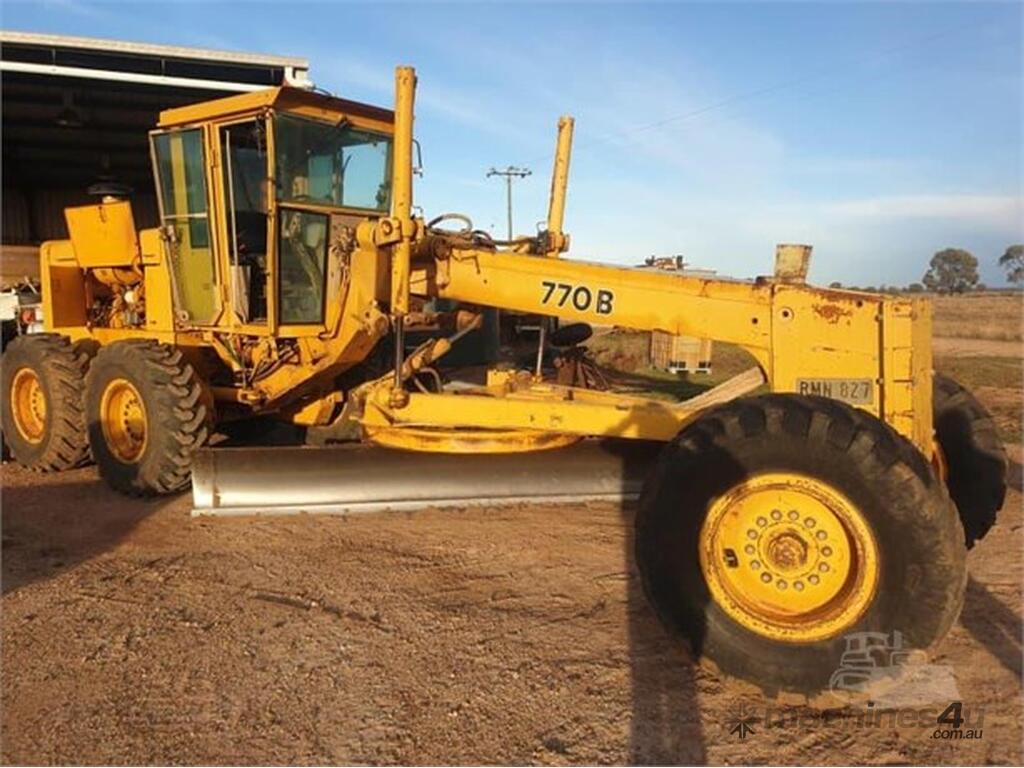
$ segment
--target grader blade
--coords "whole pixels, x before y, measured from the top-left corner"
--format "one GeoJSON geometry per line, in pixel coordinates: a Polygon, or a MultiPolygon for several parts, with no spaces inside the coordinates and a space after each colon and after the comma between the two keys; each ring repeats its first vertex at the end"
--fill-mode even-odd
{"type": "Polygon", "coordinates": [[[313,513],[338,514],[408,510],[436,507],[496,506],[523,503],[563,503],[631,500],[637,498],[647,471],[652,467],[660,445],[641,441],[623,442],[588,440],[563,449],[528,453],[461,455],[416,453],[363,445],[334,448],[241,448],[207,449],[197,452],[193,466],[193,515],[251,515],[313,513]]]}

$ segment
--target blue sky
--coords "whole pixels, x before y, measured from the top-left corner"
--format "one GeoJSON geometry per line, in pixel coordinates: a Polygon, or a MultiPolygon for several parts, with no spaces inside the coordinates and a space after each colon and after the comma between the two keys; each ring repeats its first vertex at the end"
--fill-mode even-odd
{"type": "Polygon", "coordinates": [[[1024,241],[1022,174],[1022,5],[1017,3],[697,3],[445,4],[88,2],[84,0],[3,3],[0,21],[4,28],[305,56],[316,84],[349,98],[390,105],[395,64],[413,64],[420,73],[416,133],[423,147],[426,176],[417,182],[416,201],[429,216],[448,211],[468,212],[478,226],[504,235],[504,186],[484,176],[490,166],[527,165],[534,174],[515,186],[516,230],[530,232],[545,213],[557,116],[568,112],[578,119],[566,227],[573,235],[572,257],[634,265],[649,255],[684,254],[692,264],[739,277],[770,272],[776,242],[809,242],[816,246],[811,280],[862,285],[918,281],[933,251],[949,246],[969,248],[980,259],[982,279],[993,286],[1004,282],[995,262],[1008,244],[1024,241]]]}

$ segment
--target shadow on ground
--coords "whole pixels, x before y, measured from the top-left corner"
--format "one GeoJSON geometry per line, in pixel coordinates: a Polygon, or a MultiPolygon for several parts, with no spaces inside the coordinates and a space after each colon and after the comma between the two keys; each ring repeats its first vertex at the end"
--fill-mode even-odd
{"type": "MultiPolygon", "coordinates": [[[[683,639],[667,631],[658,620],[645,595],[636,561],[634,530],[636,503],[625,503],[622,508],[622,520],[625,532],[623,558],[628,572],[627,599],[630,674],[632,698],[629,763],[641,765],[701,765],[708,762],[695,676],[696,662],[683,639]]],[[[654,465],[662,446],[655,444],[609,441],[605,445],[621,457],[624,494],[636,490],[654,465]]]]}
{"type": "MultiPolygon", "coordinates": [[[[112,549],[144,519],[177,497],[173,496],[150,500],[124,497],[109,488],[99,478],[84,479],[41,485],[10,483],[10,473],[26,471],[5,467],[3,485],[0,495],[0,526],[2,530],[2,573],[0,587],[4,595],[34,582],[45,580],[112,549]]],[[[88,478],[92,470],[78,470],[73,474],[88,478]]]]}
{"type": "MultiPolygon", "coordinates": [[[[696,664],[681,639],[668,635],[647,603],[633,557],[633,538],[631,534],[626,537],[627,559],[630,568],[628,618],[632,695],[632,708],[629,763],[636,765],[702,765],[708,762],[695,676],[696,664]]],[[[624,521],[632,529],[632,513],[624,521]]]]}
{"type": "Polygon", "coordinates": [[[968,577],[965,602],[961,617],[961,622],[974,638],[982,645],[1008,670],[1019,678],[1022,673],[1022,656],[1024,652],[1022,645],[1022,634],[1024,630],[1022,619],[973,577],[968,577]]]}

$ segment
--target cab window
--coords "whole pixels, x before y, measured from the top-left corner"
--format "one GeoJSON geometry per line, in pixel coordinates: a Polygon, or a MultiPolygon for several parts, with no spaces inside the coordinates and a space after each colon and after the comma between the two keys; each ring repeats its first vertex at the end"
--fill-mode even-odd
{"type": "Polygon", "coordinates": [[[329,224],[329,218],[326,214],[290,209],[281,209],[279,232],[279,324],[319,324],[324,322],[324,296],[326,284],[326,264],[329,224]]]}
{"type": "Polygon", "coordinates": [[[284,202],[310,202],[322,205],[340,206],[377,212],[386,212],[390,205],[390,186],[391,138],[387,135],[356,128],[344,119],[334,124],[287,114],[276,114],[274,118],[276,183],[278,199],[284,202]]]}

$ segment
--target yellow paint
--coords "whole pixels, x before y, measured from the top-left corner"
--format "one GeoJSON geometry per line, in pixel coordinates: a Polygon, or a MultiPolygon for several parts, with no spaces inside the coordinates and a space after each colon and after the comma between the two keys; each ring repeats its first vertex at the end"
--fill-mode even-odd
{"type": "Polygon", "coordinates": [[[37,444],[42,442],[46,433],[47,403],[46,396],[38,376],[31,368],[25,367],[16,371],[11,383],[10,400],[11,413],[19,435],[27,442],[37,444]]]}
{"type": "Polygon", "coordinates": [[[405,407],[393,408],[387,396],[390,387],[382,381],[367,400],[362,422],[368,430],[383,426],[404,425],[465,430],[470,429],[543,431],[580,436],[601,436],[661,440],[670,440],[692,414],[683,403],[675,405],[647,398],[618,398],[617,402],[607,393],[595,398],[590,391],[567,388],[546,388],[513,392],[498,397],[491,394],[433,394],[410,392],[405,407]]]}
{"type": "Polygon", "coordinates": [[[135,265],[139,259],[139,246],[131,206],[126,200],[64,209],[64,213],[76,261],[84,269],[135,265]]]}
{"type": "Polygon", "coordinates": [[[283,418],[291,423],[302,426],[311,426],[328,424],[331,416],[341,399],[338,393],[331,393],[325,397],[316,399],[292,408],[285,409],[282,414],[283,418]]]}
{"type": "Polygon", "coordinates": [[[409,279],[412,237],[415,233],[411,216],[412,192],[413,97],[415,86],[415,73],[411,67],[398,67],[395,79],[396,120],[394,143],[394,158],[392,170],[392,206],[391,219],[382,221],[379,225],[397,230],[398,238],[392,249],[391,286],[391,312],[400,318],[409,312],[409,279]]]}
{"type": "Polygon", "coordinates": [[[555,156],[553,165],[551,189],[547,222],[548,256],[557,257],[559,253],[568,249],[568,240],[563,231],[564,217],[574,124],[573,117],[564,116],[559,119],[555,156]]]}
{"type": "Polygon", "coordinates": [[[799,474],[776,472],[756,475],[735,486],[711,505],[699,536],[700,565],[713,599],[728,616],[748,630],[779,641],[797,643],[813,642],[838,635],[853,626],[870,606],[878,587],[880,566],[878,548],[870,527],[852,501],[825,482],[799,474]]]}
{"type": "Polygon", "coordinates": [[[665,271],[659,272],[564,259],[539,260],[535,257],[502,251],[455,249],[449,258],[437,260],[423,288],[445,298],[528,313],[538,313],[570,321],[580,321],[640,330],[660,330],[676,335],[691,335],[733,342],[751,349],[764,363],[768,362],[767,350],[771,342],[770,316],[773,286],[689,277],[665,271]],[[611,294],[611,309],[599,303],[601,290],[611,294]]]}
{"type": "Polygon", "coordinates": [[[181,127],[210,122],[229,122],[257,115],[269,109],[278,110],[336,123],[342,116],[358,127],[390,133],[394,118],[390,110],[301,89],[286,87],[276,87],[254,92],[246,93],[167,110],[161,112],[158,124],[160,128],[181,127]]]}
{"type": "Polygon", "coordinates": [[[45,242],[40,249],[40,277],[43,306],[44,324],[47,331],[53,331],[84,327],[87,319],[87,307],[84,276],[82,269],[75,263],[74,250],[70,240],[45,242]]]}
{"type": "Polygon", "coordinates": [[[146,411],[143,399],[132,382],[123,378],[115,378],[109,382],[102,393],[99,416],[103,435],[108,448],[118,460],[126,464],[132,464],[139,461],[146,449],[148,438],[148,428],[146,411]]]}
{"type": "Polygon", "coordinates": [[[886,300],[883,316],[883,392],[887,393],[881,417],[900,432],[911,438],[927,456],[932,455],[928,448],[932,440],[933,433],[931,376],[933,364],[932,353],[932,307],[928,300],[920,298],[886,300]]]}
{"type": "Polygon", "coordinates": [[[146,309],[146,332],[151,333],[170,334],[174,329],[174,320],[173,291],[167,251],[158,230],[153,229],[140,232],[140,246],[143,268],[146,309]]]}

